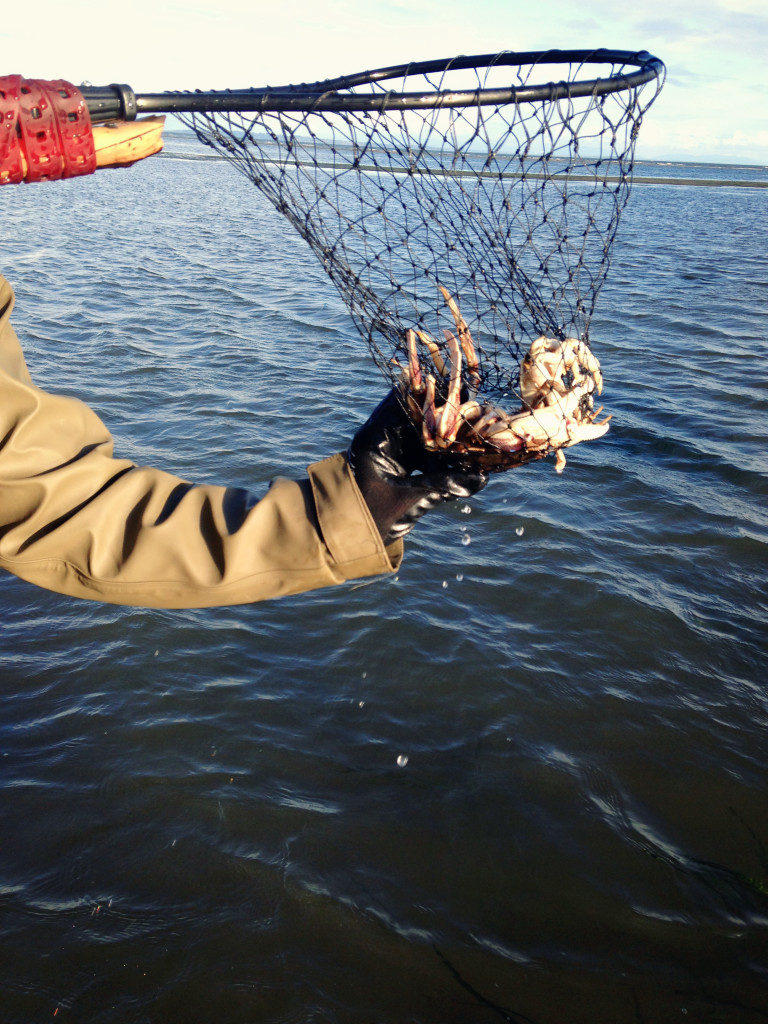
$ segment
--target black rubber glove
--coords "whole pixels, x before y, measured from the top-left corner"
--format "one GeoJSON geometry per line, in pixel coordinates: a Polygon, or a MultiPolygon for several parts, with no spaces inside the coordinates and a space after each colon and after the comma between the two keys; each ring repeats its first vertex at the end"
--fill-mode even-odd
{"type": "Polygon", "coordinates": [[[348,453],[348,458],[356,480],[385,544],[390,543],[408,533],[423,515],[443,502],[471,496],[485,486],[488,477],[481,471],[447,468],[444,458],[426,451],[417,431],[403,407],[396,391],[392,391],[380,404],[354,437],[348,453]]]}

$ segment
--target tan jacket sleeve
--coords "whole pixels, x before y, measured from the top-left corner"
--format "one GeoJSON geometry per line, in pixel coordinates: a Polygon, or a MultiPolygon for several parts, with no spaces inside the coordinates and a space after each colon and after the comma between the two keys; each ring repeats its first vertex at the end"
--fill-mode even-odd
{"type": "Polygon", "coordinates": [[[9,322],[14,293],[0,276],[0,567],[30,582],[63,594],[121,604],[169,608],[198,607],[245,603],[332,585],[355,578],[395,571],[402,557],[402,541],[385,548],[343,455],[339,454],[309,467],[307,481],[277,480],[259,501],[240,489],[191,484],[164,472],[114,457],[111,434],[92,410],[76,399],[46,393],[32,384],[18,340],[9,322]]]}

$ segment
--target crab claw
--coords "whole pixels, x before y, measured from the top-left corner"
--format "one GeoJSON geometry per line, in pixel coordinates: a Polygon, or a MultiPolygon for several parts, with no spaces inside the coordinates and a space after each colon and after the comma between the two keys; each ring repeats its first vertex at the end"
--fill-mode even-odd
{"type": "Polygon", "coordinates": [[[609,421],[610,417],[608,417],[600,423],[590,422],[582,422],[575,424],[570,420],[566,427],[569,439],[567,443],[568,446],[578,443],[582,441],[593,440],[603,436],[609,430],[609,421]]]}

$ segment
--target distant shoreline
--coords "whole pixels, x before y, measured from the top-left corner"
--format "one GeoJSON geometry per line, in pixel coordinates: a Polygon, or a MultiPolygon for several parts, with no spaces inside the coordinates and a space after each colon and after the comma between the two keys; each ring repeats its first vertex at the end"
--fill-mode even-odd
{"type": "MultiPolygon", "coordinates": [[[[709,167],[731,171],[764,171],[768,176],[768,163],[762,163],[754,164],[742,161],[736,162],[725,162],[721,160],[686,160],[663,157],[635,157],[634,161],[635,166],[642,165],[649,165],[675,167],[690,167],[694,168],[709,167]]],[[[188,141],[196,138],[195,132],[183,126],[176,128],[169,128],[164,132],[166,139],[175,136],[188,141]]],[[[589,160],[589,154],[584,153],[584,156],[589,160]]]]}
{"type": "MultiPolygon", "coordinates": [[[[722,179],[709,179],[697,178],[632,176],[632,184],[678,185],[713,187],[730,187],[763,189],[768,187],[768,180],[722,179]]],[[[606,181],[618,181],[619,179],[613,178],[606,181]]],[[[710,165],[697,165],[701,166],[712,166],[710,165]]]]}
{"type": "Polygon", "coordinates": [[[768,164],[763,163],[753,164],[742,162],[724,162],[720,160],[707,161],[703,160],[686,160],[662,158],[652,158],[635,158],[635,164],[647,164],[660,166],[701,167],[711,167],[719,169],[758,171],[768,171],[768,164]]]}
{"type": "MultiPolygon", "coordinates": [[[[633,185],[643,185],[721,187],[764,189],[768,188],[768,180],[756,180],[732,178],[699,178],[634,175],[630,180],[633,185]]],[[[447,177],[468,177],[519,178],[520,174],[506,173],[500,174],[469,171],[444,171],[436,168],[424,170],[418,173],[430,173],[447,177]]],[[[156,154],[159,158],[195,161],[226,161],[225,157],[219,154],[199,153],[176,153],[166,151],[156,154]]],[[[546,174],[535,172],[527,172],[525,178],[546,180],[580,182],[594,182],[593,178],[581,175],[546,174]]],[[[396,167],[388,168],[377,165],[359,165],[358,170],[362,172],[387,171],[396,174],[405,173],[403,168],[396,167]]],[[[609,176],[601,179],[604,183],[619,184],[622,179],[617,176],[609,176]]],[[[334,165],[317,160],[316,167],[331,169],[334,165]]],[[[688,166],[714,166],[706,164],[692,164],[688,166]]],[[[648,161],[642,161],[647,167],[648,161]]],[[[667,161],[664,166],[671,166],[667,161]]],[[[760,170],[759,167],[749,169],[760,170]]]]}

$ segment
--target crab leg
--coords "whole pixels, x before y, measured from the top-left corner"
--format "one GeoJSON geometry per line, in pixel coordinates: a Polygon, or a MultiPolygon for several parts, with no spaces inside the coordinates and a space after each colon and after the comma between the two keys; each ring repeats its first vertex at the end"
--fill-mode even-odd
{"type": "Polygon", "coordinates": [[[496,424],[502,423],[506,424],[507,418],[506,414],[497,407],[483,407],[482,416],[473,424],[473,429],[481,435],[487,433],[488,428],[496,424]]]}
{"type": "Polygon", "coordinates": [[[432,374],[427,375],[426,394],[423,406],[422,435],[425,448],[432,449],[436,448],[437,434],[437,418],[435,402],[435,380],[432,374]]]}
{"type": "Polygon", "coordinates": [[[410,388],[417,393],[421,393],[424,389],[417,349],[416,340],[416,334],[412,329],[408,329],[406,333],[406,338],[408,350],[408,372],[410,388]]]}
{"type": "Polygon", "coordinates": [[[444,330],[451,358],[451,375],[445,404],[437,414],[437,443],[442,447],[447,447],[455,441],[460,424],[459,417],[459,411],[461,404],[461,379],[462,357],[460,345],[455,336],[450,331],[444,330]]]}
{"type": "Polygon", "coordinates": [[[443,286],[438,286],[452,314],[459,335],[459,339],[466,363],[469,376],[473,386],[477,387],[480,383],[479,363],[475,346],[468,327],[455,300],[443,286]]]}
{"type": "Polygon", "coordinates": [[[441,377],[446,377],[447,373],[444,360],[443,359],[438,345],[426,332],[418,331],[417,333],[419,338],[428,350],[435,366],[441,377]]]}
{"type": "Polygon", "coordinates": [[[459,416],[461,420],[469,425],[473,425],[484,415],[484,407],[476,400],[472,399],[463,403],[459,409],[459,416]]]}
{"type": "Polygon", "coordinates": [[[563,344],[563,359],[567,369],[575,370],[574,364],[591,376],[598,394],[602,393],[603,380],[599,362],[592,352],[587,343],[573,338],[567,338],[563,344]]]}
{"type": "Polygon", "coordinates": [[[599,362],[592,352],[590,347],[584,342],[578,342],[578,353],[580,365],[593,377],[598,394],[602,394],[603,380],[599,362]]]}
{"type": "Polygon", "coordinates": [[[551,384],[551,376],[542,367],[538,359],[533,356],[533,349],[523,359],[520,381],[521,396],[525,405],[532,408],[542,402],[551,384]]]}
{"type": "Polygon", "coordinates": [[[525,438],[521,437],[507,427],[502,427],[492,436],[485,435],[490,444],[504,451],[517,451],[522,449],[525,445],[525,438]]]}

